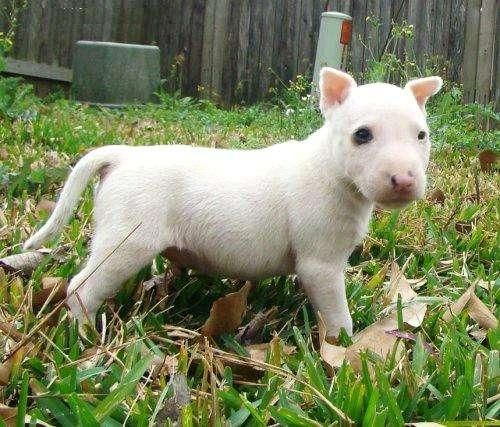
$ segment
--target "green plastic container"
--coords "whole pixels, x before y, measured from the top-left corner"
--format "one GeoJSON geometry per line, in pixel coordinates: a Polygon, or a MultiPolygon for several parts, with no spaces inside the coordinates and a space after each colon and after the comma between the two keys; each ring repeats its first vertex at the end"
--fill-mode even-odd
{"type": "Polygon", "coordinates": [[[73,59],[73,78],[72,89],[73,97],[78,101],[107,106],[116,107],[133,104],[140,104],[155,101],[154,93],[158,90],[160,83],[160,49],[155,46],[93,41],[78,41],[75,47],[73,59]]]}

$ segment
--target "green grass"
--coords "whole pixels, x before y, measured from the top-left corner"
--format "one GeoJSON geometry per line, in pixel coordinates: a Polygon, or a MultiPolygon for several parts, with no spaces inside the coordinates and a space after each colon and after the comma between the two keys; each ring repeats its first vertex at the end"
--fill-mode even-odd
{"type": "MultiPolygon", "coordinates": [[[[292,426],[346,425],[348,420],[363,426],[398,425],[413,421],[495,420],[499,414],[500,331],[490,331],[481,343],[470,334],[479,328],[465,311],[448,323],[441,319],[448,303],[457,299],[477,278],[494,284],[488,289],[477,287],[477,295],[498,318],[499,287],[498,273],[499,173],[480,173],[477,155],[484,148],[498,150],[499,132],[480,130],[478,119],[495,114],[481,106],[460,106],[458,90],[450,88],[431,103],[428,118],[434,134],[434,146],[429,170],[430,190],[439,189],[446,195],[443,205],[425,199],[400,212],[376,212],[363,245],[352,255],[346,278],[356,332],[379,319],[385,288],[381,280],[372,279],[388,261],[396,259],[400,266],[411,256],[405,275],[410,278],[426,278],[418,293],[429,298],[429,309],[416,341],[403,341],[406,351],[402,359],[379,360],[368,354],[363,356],[363,371],[358,374],[348,365],[329,373],[318,354],[316,322],[303,293],[289,278],[276,278],[257,283],[250,294],[245,323],[261,310],[278,307],[278,315],[266,325],[257,339],[268,343],[276,333],[280,340],[273,340],[265,365],[250,361],[247,352],[231,333],[209,343],[194,333],[207,318],[212,302],[236,288],[235,284],[222,279],[191,275],[177,279],[165,305],[158,305],[153,290],[139,299],[135,285],[166,268],[161,258],[126,284],[120,294],[100,311],[106,315],[106,334],[82,338],[63,310],[39,327],[54,305],[39,314],[31,306],[32,295],[40,290],[43,276],[72,277],[86,258],[91,225],[92,202],[89,188],[72,221],[50,248],[63,247],[57,256],[48,256],[30,277],[0,276],[0,321],[13,325],[22,335],[34,332],[24,355],[18,352],[5,385],[0,385],[0,403],[49,424],[67,426],[172,424],[167,415],[178,417],[181,425],[255,425],[278,424],[292,426]],[[173,377],[166,369],[153,370],[154,361],[173,355],[179,365],[173,377]],[[184,378],[191,393],[191,403],[178,409],[172,394],[185,389],[184,378]],[[422,342],[433,344],[437,353],[429,354],[422,342]],[[298,350],[289,356],[282,350],[285,344],[298,350]],[[465,222],[467,231],[455,225],[465,222]]],[[[289,138],[303,138],[321,125],[320,114],[294,91],[288,91],[276,103],[224,110],[208,102],[162,95],[160,104],[124,110],[104,110],[57,99],[43,102],[32,98],[10,101],[1,107],[0,136],[0,257],[19,252],[22,243],[47,215],[34,208],[41,199],[55,200],[70,166],[90,147],[114,143],[137,144],[190,144],[217,147],[256,148],[289,138]]],[[[0,354],[8,352],[14,344],[0,332],[0,354]]]]}

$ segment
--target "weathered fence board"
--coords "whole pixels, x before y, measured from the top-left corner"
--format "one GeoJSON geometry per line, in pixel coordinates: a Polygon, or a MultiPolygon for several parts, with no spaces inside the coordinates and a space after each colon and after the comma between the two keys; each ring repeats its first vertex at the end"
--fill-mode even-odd
{"type": "Polygon", "coordinates": [[[480,103],[484,104],[488,102],[490,98],[490,91],[492,83],[493,72],[493,61],[494,57],[493,52],[495,33],[495,5],[498,0],[483,0],[480,20],[478,44],[478,53],[476,81],[476,96],[475,100],[480,103]]]}
{"type": "Polygon", "coordinates": [[[464,63],[463,68],[464,102],[476,102],[484,104],[493,101],[497,110],[499,106],[498,79],[497,59],[498,55],[500,34],[499,25],[499,6],[497,0],[468,0],[466,11],[465,28],[464,63]]]}
{"type": "MultiPolygon", "coordinates": [[[[19,15],[13,55],[15,59],[71,69],[74,41],[85,39],[159,45],[162,55],[162,73],[169,89],[181,88],[185,94],[197,94],[201,88],[207,94],[219,96],[222,102],[252,102],[267,96],[270,88],[301,74],[312,73],[321,12],[334,9],[353,16],[355,33],[352,42],[349,69],[359,77],[369,64],[388,50],[400,57],[414,60],[421,68],[431,60],[437,64],[447,64],[447,78],[464,82],[466,100],[495,100],[494,76],[498,73],[497,59],[498,31],[499,23],[495,24],[499,6],[496,0],[27,0],[27,6],[19,15]],[[408,23],[414,26],[413,39],[395,40],[390,37],[394,21],[397,25],[408,23]]],[[[22,1],[0,0],[0,7],[4,12],[22,1]]],[[[0,30],[7,30],[9,21],[3,15],[0,19],[0,30]]]]}

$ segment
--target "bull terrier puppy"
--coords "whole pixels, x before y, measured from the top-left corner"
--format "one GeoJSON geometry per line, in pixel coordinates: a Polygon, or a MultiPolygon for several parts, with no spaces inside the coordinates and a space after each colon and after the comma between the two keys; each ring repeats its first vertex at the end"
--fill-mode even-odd
{"type": "Polygon", "coordinates": [[[117,292],[121,284],[161,253],[178,266],[193,268],[205,273],[240,279],[257,280],[279,275],[296,274],[316,312],[322,312],[329,336],[336,337],[342,327],[352,335],[352,321],[348,306],[344,281],[344,271],[349,255],[365,234],[374,204],[392,208],[400,208],[423,196],[426,184],[425,172],[430,152],[429,130],[426,122],[425,105],[428,98],[439,91],[443,81],[437,76],[411,80],[404,88],[382,83],[358,85],[349,74],[330,68],[322,68],[320,79],[320,109],[324,118],[324,125],[303,141],[290,141],[255,150],[227,150],[174,145],[137,147],[123,146],[107,146],[93,150],[79,161],[70,174],[52,214],[45,225],[25,243],[24,249],[34,249],[59,232],[68,221],[91,176],[99,172],[101,179],[95,195],[94,219],[95,225],[89,258],[84,268],[69,282],[67,302],[71,313],[80,321],[93,320],[100,305],[117,292]]]}

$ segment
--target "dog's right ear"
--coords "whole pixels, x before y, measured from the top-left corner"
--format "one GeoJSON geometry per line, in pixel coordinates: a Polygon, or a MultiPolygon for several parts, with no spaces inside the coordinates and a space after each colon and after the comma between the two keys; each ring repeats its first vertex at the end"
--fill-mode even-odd
{"type": "Polygon", "coordinates": [[[342,103],[347,97],[350,91],[357,86],[357,85],[353,78],[348,74],[338,70],[328,67],[323,67],[320,72],[319,86],[320,92],[320,109],[323,115],[331,108],[342,103]]]}

